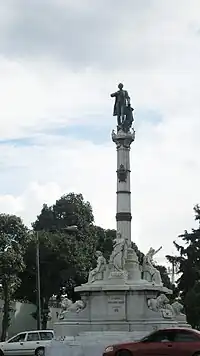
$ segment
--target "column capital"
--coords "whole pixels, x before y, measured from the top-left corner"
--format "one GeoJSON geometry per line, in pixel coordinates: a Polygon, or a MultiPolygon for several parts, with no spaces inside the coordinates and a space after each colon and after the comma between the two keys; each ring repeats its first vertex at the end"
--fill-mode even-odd
{"type": "Polygon", "coordinates": [[[133,128],[132,131],[130,131],[127,133],[122,130],[120,130],[116,133],[113,129],[112,134],[112,140],[116,145],[118,150],[121,146],[122,147],[129,149],[130,149],[131,144],[135,139],[135,132],[133,128]]]}

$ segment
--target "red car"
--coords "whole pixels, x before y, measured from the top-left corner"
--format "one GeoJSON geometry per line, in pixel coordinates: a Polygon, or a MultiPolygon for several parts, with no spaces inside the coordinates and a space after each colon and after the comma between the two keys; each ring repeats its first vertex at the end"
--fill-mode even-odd
{"type": "Polygon", "coordinates": [[[167,329],[158,330],[143,338],[137,342],[132,342],[121,344],[111,345],[106,348],[102,356],[168,356],[200,356],[200,331],[192,329],[182,328],[169,328],[167,329]]]}

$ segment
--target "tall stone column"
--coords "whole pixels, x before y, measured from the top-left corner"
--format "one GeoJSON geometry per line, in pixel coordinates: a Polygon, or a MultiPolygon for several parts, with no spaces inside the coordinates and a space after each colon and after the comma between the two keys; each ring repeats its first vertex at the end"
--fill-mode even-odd
{"type": "Polygon", "coordinates": [[[127,133],[122,130],[118,130],[117,135],[113,130],[112,135],[112,141],[116,144],[117,152],[117,208],[116,215],[117,231],[119,231],[123,237],[128,239],[129,245],[131,241],[131,221],[132,217],[131,212],[131,197],[130,174],[131,173],[130,166],[130,152],[131,144],[135,138],[135,134],[134,130],[127,132],[127,133]]]}

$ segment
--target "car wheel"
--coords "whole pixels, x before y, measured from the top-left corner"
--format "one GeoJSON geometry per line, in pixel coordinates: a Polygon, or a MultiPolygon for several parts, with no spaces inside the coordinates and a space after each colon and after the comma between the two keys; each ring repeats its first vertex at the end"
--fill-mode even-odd
{"type": "Polygon", "coordinates": [[[127,350],[119,350],[116,354],[116,356],[132,356],[131,352],[127,350]]]}
{"type": "Polygon", "coordinates": [[[4,356],[4,354],[2,350],[0,350],[0,356],[4,356]]]}
{"type": "Polygon", "coordinates": [[[37,350],[36,348],[35,355],[38,356],[44,356],[45,354],[45,352],[44,348],[38,348],[37,350]]]}

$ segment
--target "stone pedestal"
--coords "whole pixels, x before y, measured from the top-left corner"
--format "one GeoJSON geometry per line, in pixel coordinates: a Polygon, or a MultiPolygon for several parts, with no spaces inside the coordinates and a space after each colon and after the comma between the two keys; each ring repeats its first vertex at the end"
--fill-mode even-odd
{"type": "Polygon", "coordinates": [[[138,258],[135,251],[131,248],[129,248],[127,252],[127,257],[126,259],[124,268],[128,271],[128,276],[127,283],[131,283],[139,281],[140,284],[141,282],[141,269],[139,265],[138,258]]]}
{"type": "Polygon", "coordinates": [[[172,292],[165,287],[157,286],[153,286],[142,280],[134,285],[98,285],[98,282],[94,285],[84,285],[76,288],[76,291],[79,292],[86,303],[85,309],[78,313],[68,313],[66,319],[55,323],[55,331],[57,336],[77,336],[84,332],[138,332],[142,335],[158,328],[176,326],[178,325],[178,321],[174,319],[172,315],[164,315],[162,310],[154,311],[148,307],[148,300],[156,297],[162,293],[168,294],[172,292]]]}

